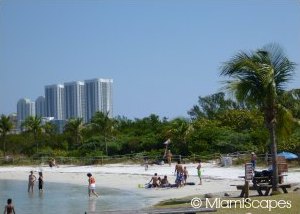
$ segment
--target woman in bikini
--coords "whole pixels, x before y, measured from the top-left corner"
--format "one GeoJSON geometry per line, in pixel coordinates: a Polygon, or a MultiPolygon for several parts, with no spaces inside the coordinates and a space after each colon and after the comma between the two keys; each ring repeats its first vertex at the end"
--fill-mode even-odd
{"type": "Polygon", "coordinates": [[[33,173],[33,171],[30,171],[30,174],[28,180],[28,192],[31,192],[29,191],[33,192],[34,182],[35,184],[36,178],[36,177],[33,173]]]}
{"type": "Polygon", "coordinates": [[[88,193],[90,198],[91,194],[92,193],[98,197],[100,196],[95,192],[96,185],[95,184],[95,179],[90,172],[89,174],[88,172],[87,176],[89,177],[88,180],[89,185],[88,186],[88,193]]]}

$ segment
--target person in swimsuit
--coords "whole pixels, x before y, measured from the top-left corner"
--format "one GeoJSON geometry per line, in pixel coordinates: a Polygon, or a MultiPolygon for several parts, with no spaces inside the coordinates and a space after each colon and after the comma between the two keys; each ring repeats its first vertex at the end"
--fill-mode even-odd
{"type": "Polygon", "coordinates": [[[43,185],[44,183],[43,176],[42,172],[39,172],[38,185],[38,187],[40,192],[43,192],[43,185]]]}
{"type": "Polygon", "coordinates": [[[166,188],[164,187],[170,187],[171,186],[167,178],[167,175],[165,175],[163,179],[161,179],[160,187],[166,188]]]}
{"type": "Polygon", "coordinates": [[[170,166],[171,166],[172,158],[172,154],[170,150],[169,149],[166,155],[167,161],[169,165],[170,166]]]}
{"type": "Polygon", "coordinates": [[[7,205],[5,207],[4,214],[15,214],[15,212],[14,207],[12,203],[12,199],[8,199],[7,201],[7,205]]]}
{"type": "Polygon", "coordinates": [[[184,179],[183,174],[184,172],[183,167],[179,159],[177,163],[177,165],[176,163],[174,174],[176,174],[176,178],[175,182],[177,186],[177,187],[181,187],[183,185],[183,181],[184,179]]]}
{"type": "Polygon", "coordinates": [[[56,161],[53,157],[49,162],[49,165],[51,168],[55,166],[58,167],[57,163],[56,165],[56,161]]]}
{"type": "Polygon", "coordinates": [[[30,173],[28,183],[28,191],[29,193],[31,189],[31,192],[33,192],[34,182],[35,184],[36,178],[36,177],[33,173],[33,171],[30,171],[30,173]]]}
{"type": "Polygon", "coordinates": [[[158,178],[157,174],[156,172],[149,182],[149,185],[152,181],[151,187],[154,188],[159,187],[159,176],[158,178]]]}
{"type": "Polygon", "coordinates": [[[88,180],[89,185],[88,186],[88,191],[89,197],[91,197],[91,193],[92,193],[98,197],[100,196],[95,192],[96,185],[95,184],[95,179],[90,172],[89,174],[88,172],[87,176],[89,177],[88,180]]]}
{"type": "Polygon", "coordinates": [[[202,185],[201,170],[201,166],[202,168],[201,161],[200,159],[199,162],[199,163],[197,167],[197,172],[199,179],[200,180],[199,185],[202,185]]]}
{"type": "Polygon", "coordinates": [[[188,171],[185,165],[184,168],[184,172],[183,170],[184,179],[184,183],[186,186],[186,182],[188,175],[188,171]]]}

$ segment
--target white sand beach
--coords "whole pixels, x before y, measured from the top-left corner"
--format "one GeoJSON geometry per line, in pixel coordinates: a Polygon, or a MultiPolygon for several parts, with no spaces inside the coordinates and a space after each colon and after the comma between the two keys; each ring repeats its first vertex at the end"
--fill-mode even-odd
{"type": "MultiPolygon", "coordinates": [[[[0,179],[19,180],[26,182],[30,171],[33,170],[37,177],[38,171],[43,171],[45,182],[49,182],[66,183],[87,186],[87,173],[91,172],[96,179],[97,188],[97,192],[101,194],[101,187],[116,189],[119,189],[123,191],[128,191],[149,197],[151,200],[148,204],[153,204],[165,199],[178,198],[191,195],[202,195],[207,193],[218,194],[216,193],[229,192],[233,195],[238,193],[234,187],[229,185],[236,184],[242,184],[243,180],[237,177],[245,174],[243,166],[223,168],[214,163],[202,163],[203,173],[203,185],[198,185],[199,180],[198,180],[196,168],[197,164],[185,164],[189,173],[188,182],[195,182],[197,185],[188,185],[181,188],[168,188],[150,189],[138,188],[139,185],[144,186],[144,184],[150,181],[151,177],[154,173],[158,173],[158,176],[162,176],[167,175],[170,182],[174,183],[175,179],[174,172],[175,163],[171,167],[168,165],[150,165],[146,172],[142,165],[122,164],[96,165],[90,166],[80,166],[62,165],[57,168],[56,167],[52,168],[46,165],[36,166],[16,167],[12,166],[8,167],[0,167],[0,179]]],[[[300,182],[300,172],[299,168],[292,168],[289,172],[285,182],[293,183],[300,182]]]]}

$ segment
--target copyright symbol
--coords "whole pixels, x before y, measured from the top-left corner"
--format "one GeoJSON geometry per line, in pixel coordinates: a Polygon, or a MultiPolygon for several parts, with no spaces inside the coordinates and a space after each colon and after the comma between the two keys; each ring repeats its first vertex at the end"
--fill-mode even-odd
{"type": "Polygon", "coordinates": [[[191,202],[191,206],[196,209],[196,208],[200,208],[202,206],[202,202],[200,198],[196,197],[192,199],[191,202]]]}

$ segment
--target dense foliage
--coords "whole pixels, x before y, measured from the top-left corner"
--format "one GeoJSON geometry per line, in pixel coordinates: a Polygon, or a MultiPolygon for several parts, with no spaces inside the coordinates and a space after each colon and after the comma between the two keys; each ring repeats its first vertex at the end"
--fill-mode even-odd
{"type": "MultiPolygon", "coordinates": [[[[204,97],[200,97],[197,105],[193,106],[189,112],[190,118],[176,118],[172,119],[162,118],[154,114],[144,118],[131,120],[125,117],[110,118],[105,114],[97,112],[90,123],[84,124],[82,119],[70,119],[65,126],[64,132],[60,134],[52,123],[41,124],[40,118],[30,117],[24,122],[25,131],[20,134],[10,134],[6,133],[12,128],[10,123],[7,126],[7,117],[3,116],[0,122],[1,126],[9,127],[9,129],[1,129],[1,149],[6,143],[6,151],[1,151],[13,155],[38,156],[59,156],[82,157],[92,157],[106,155],[119,155],[137,153],[152,155],[156,154],[163,155],[165,147],[164,142],[168,139],[172,139],[169,147],[173,154],[189,155],[193,154],[204,155],[215,153],[229,153],[239,151],[255,151],[262,153],[267,152],[269,141],[268,131],[265,127],[263,113],[254,107],[247,107],[227,98],[223,92],[204,97]]],[[[278,143],[279,150],[286,150],[300,153],[300,127],[294,126],[291,134],[280,139],[278,143]]],[[[296,106],[300,103],[299,90],[293,90],[287,96],[290,101],[285,104],[293,113],[298,114],[296,106]],[[296,91],[298,96],[294,95],[296,91]]]]}

